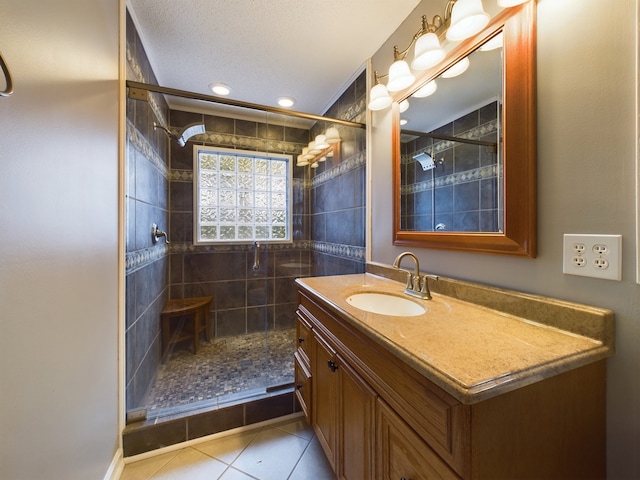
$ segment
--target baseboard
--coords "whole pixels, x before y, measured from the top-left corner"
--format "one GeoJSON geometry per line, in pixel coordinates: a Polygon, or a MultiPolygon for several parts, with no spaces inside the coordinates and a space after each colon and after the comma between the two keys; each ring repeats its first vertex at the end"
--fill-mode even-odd
{"type": "Polygon", "coordinates": [[[125,465],[123,456],[123,452],[121,448],[118,448],[114,455],[114,457],[105,475],[103,480],[119,480],[122,473],[125,465]]]}

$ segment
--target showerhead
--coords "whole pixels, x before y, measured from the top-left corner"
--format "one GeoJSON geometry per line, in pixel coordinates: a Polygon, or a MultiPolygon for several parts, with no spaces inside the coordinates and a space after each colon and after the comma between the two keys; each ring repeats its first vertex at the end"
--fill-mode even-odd
{"type": "Polygon", "coordinates": [[[165,127],[154,122],[153,125],[155,129],[160,128],[166,133],[169,138],[175,139],[181,147],[185,146],[187,141],[193,136],[197,134],[201,134],[205,132],[205,128],[204,124],[195,123],[188,125],[181,131],[179,136],[174,135],[165,127]]]}
{"type": "Polygon", "coordinates": [[[425,153],[420,153],[418,154],[413,156],[413,159],[419,162],[424,172],[425,171],[435,168],[435,163],[433,159],[429,154],[425,153]]]}
{"type": "Polygon", "coordinates": [[[205,132],[205,128],[204,124],[195,123],[187,125],[182,131],[178,139],[177,138],[178,144],[182,147],[184,147],[187,141],[194,135],[201,134],[205,132]]]}

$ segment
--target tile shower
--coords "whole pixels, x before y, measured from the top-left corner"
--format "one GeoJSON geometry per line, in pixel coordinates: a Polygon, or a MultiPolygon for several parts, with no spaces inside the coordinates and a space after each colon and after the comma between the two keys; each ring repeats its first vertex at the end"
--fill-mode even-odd
{"type": "MultiPolygon", "coordinates": [[[[173,415],[186,405],[192,412],[182,420],[171,416],[149,437],[146,424],[124,432],[125,455],[297,411],[292,389],[277,389],[293,382],[294,320],[296,304],[295,277],[364,272],[365,204],[365,131],[359,128],[338,126],[342,140],[340,154],[314,168],[293,167],[293,243],[267,245],[260,250],[260,270],[253,271],[253,245],[241,244],[206,246],[193,245],[193,163],[191,141],[183,148],[167,140],[163,131],[153,129],[153,121],[177,129],[196,121],[205,123],[205,133],[191,139],[197,143],[227,148],[284,153],[296,156],[316,134],[332,125],[323,121],[306,128],[263,114],[264,122],[230,118],[213,110],[205,114],[171,110],[162,96],[150,93],[149,101],[127,100],[127,154],[126,333],[126,411],[142,408],[173,415]],[[168,299],[206,295],[213,298],[210,317],[213,339],[194,356],[187,343],[173,351],[169,362],[161,363],[159,315],[168,299]],[[151,241],[151,223],[168,232],[171,244],[151,241]],[[250,396],[242,406],[243,387],[253,392],[275,386],[275,394],[250,396]],[[221,392],[229,399],[228,408],[206,409],[221,392]],[[273,373],[283,367],[282,377],[273,373]],[[166,368],[172,362],[176,369],[166,368]]],[[[324,115],[359,122],[365,122],[366,77],[363,72],[324,115]]],[[[138,82],[157,83],[132,19],[127,15],[127,78],[138,82]]]]}
{"type": "MultiPolygon", "coordinates": [[[[403,230],[433,231],[437,230],[493,232],[502,230],[502,206],[497,200],[500,196],[497,191],[502,173],[498,155],[483,146],[456,142],[447,139],[416,137],[401,142],[401,197],[402,207],[401,226],[403,230]],[[423,152],[432,156],[436,165],[433,169],[424,171],[413,156],[423,152]]],[[[497,102],[493,102],[440,127],[431,133],[437,135],[498,143],[500,128],[497,102]]]]}

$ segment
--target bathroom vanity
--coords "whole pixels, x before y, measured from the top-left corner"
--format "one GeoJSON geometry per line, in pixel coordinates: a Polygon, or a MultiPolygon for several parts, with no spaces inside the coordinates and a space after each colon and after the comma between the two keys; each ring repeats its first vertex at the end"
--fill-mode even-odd
{"type": "Polygon", "coordinates": [[[440,278],[431,300],[410,299],[403,293],[404,283],[368,273],[352,275],[298,279],[299,303],[297,314],[298,349],[295,355],[296,394],[303,410],[338,477],[349,480],[415,480],[426,479],[605,478],[605,392],[606,358],[613,354],[614,320],[612,311],[440,278]],[[416,303],[425,313],[410,311],[405,315],[379,314],[354,306],[348,298],[361,293],[387,295],[416,303]]]}

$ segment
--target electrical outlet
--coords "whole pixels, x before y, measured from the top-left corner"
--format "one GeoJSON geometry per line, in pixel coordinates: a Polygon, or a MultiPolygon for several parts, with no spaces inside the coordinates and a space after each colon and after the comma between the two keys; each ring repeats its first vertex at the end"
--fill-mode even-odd
{"type": "Polygon", "coordinates": [[[563,273],[567,274],[621,281],[621,267],[622,235],[569,234],[565,234],[563,241],[563,273]]]}

